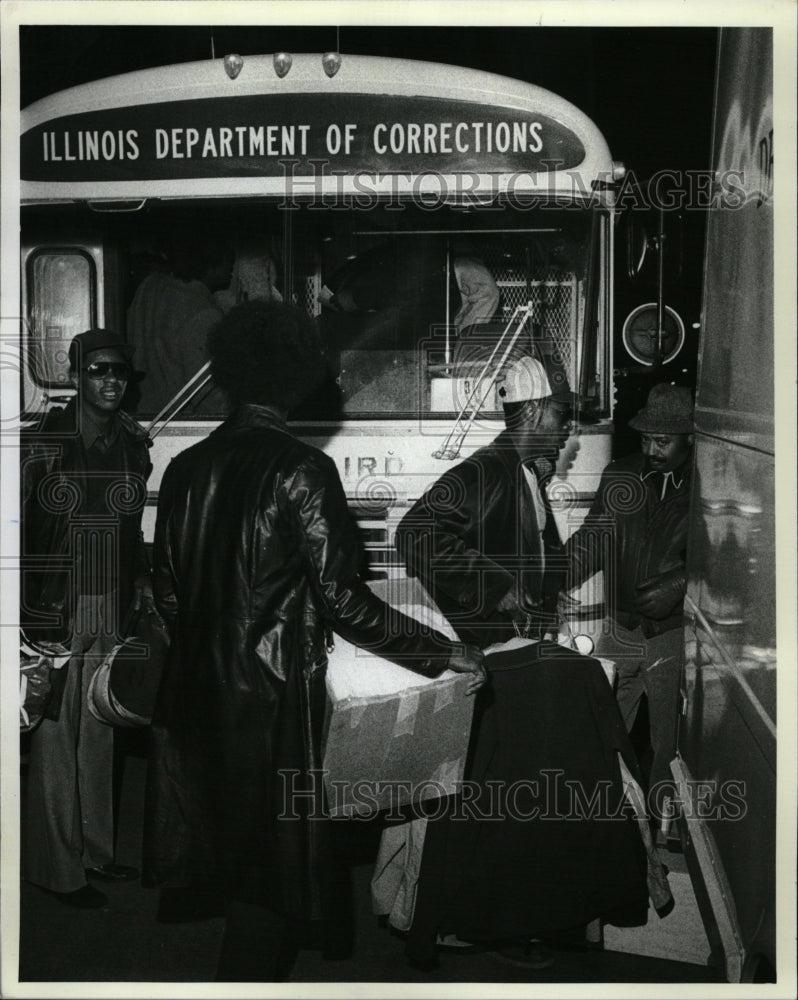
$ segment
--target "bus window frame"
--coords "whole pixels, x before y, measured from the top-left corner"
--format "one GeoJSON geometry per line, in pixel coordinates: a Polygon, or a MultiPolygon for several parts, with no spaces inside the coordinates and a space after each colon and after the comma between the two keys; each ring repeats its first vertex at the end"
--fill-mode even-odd
{"type": "MultiPolygon", "coordinates": [[[[615,207],[600,204],[583,207],[591,213],[590,230],[590,258],[584,273],[584,314],[578,335],[581,340],[577,390],[585,401],[589,398],[585,388],[595,388],[588,410],[592,419],[612,420],[613,396],[611,357],[613,311],[612,283],[614,279],[613,246],[615,207]],[[589,374],[585,363],[588,346],[593,351],[589,374]],[[593,333],[587,330],[592,321],[593,333]]],[[[388,412],[364,410],[344,413],[335,420],[366,422],[417,419],[422,415],[425,421],[452,419],[457,411],[429,411],[415,410],[388,412]]],[[[284,213],[283,231],[284,241],[283,249],[286,284],[290,273],[292,295],[294,270],[289,260],[294,243],[294,224],[298,210],[304,207],[316,208],[309,200],[307,206],[300,202],[284,213]]],[[[465,236],[472,232],[487,236],[504,230],[449,229],[445,227],[410,231],[385,231],[384,237],[408,235],[445,235],[450,232],[465,236]]],[[[377,235],[377,230],[358,229],[351,227],[350,239],[360,236],[377,235]]],[[[343,203],[338,210],[356,214],[352,207],[343,203]]],[[[513,233],[527,232],[522,226],[505,230],[513,233]]],[[[326,211],[337,211],[337,206],[326,205],[326,211]]],[[[309,423],[332,422],[316,418],[309,423]]],[[[299,423],[309,422],[305,417],[300,417],[299,423]]],[[[558,205],[554,198],[551,205],[558,205]]]]}
{"type": "Polygon", "coordinates": [[[34,271],[36,261],[44,256],[76,256],[84,259],[89,264],[89,325],[86,329],[95,328],[98,324],[98,266],[93,254],[83,245],[57,243],[59,244],[40,244],[33,246],[25,258],[25,298],[24,325],[27,331],[28,346],[25,365],[30,383],[37,389],[50,390],[57,389],[67,391],[71,389],[69,383],[40,380],[33,364],[33,348],[37,349],[45,342],[35,328],[32,317],[34,308],[36,286],[34,271]]]}

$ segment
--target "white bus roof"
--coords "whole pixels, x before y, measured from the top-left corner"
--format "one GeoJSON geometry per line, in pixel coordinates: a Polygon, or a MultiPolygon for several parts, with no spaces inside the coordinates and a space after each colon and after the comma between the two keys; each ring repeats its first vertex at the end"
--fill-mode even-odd
{"type": "Polygon", "coordinates": [[[455,198],[466,177],[468,193],[489,196],[508,191],[541,194],[610,203],[613,166],[607,143],[593,122],[569,102],[537,86],[477,70],[422,61],[343,55],[338,73],[328,78],[320,54],[293,55],[289,71],[280,79],[271,55],[247,56],[236,79],[228,77],[223,59],[171,65],[117,76],[68,89],[37,102],[22,111],[21,190],[23,202],[184,197],[237,197],[301,195],[363,193],[354,176],[378,194],[438,193],[442,187],[455,198]]]}

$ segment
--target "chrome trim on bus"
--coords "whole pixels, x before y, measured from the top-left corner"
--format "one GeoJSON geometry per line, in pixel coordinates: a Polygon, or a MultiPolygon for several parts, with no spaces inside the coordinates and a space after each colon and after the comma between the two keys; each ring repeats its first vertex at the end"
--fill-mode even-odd
{"type": "Polygon", "coordinates": [[[705,616],[689,595],[685,595],[685,604],[711,640],[723,661],[745,694],[750,704],[772,738],[776,739],[777,729],[769,714],[766,710],[746,679],[739,667],[731,657],[705,616]]]}

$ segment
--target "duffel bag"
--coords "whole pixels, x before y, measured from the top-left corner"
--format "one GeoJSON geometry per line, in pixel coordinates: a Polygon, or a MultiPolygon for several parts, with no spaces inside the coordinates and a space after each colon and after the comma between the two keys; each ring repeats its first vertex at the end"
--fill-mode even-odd
{"type": "Polygon", "coordinates": [[[150,724],[169,644],[168,630],[153,603],[145,599],[135,611],[127,631],[127,637],[113,648],[96,671],[90,683],[88,697],[89,711],[100,721],[110,725],[125,727],[145,726],[150,724]]]}

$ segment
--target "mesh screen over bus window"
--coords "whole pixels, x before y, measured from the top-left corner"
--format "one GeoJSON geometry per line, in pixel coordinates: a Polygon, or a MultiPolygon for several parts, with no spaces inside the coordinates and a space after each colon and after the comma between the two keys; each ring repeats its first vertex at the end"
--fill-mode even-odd
{"type": "Polygon", "coordinates": [[[539,331],[539,336],[542,341],[552,345],[561,355],[571,386],[578,386],[578,371],[577,332],[581,327],[584,305],[583,284],[574,273],[557,268],[538,270],[528,281],[523,267],[503,259],[501,254],[487,252],[484,260],[492,274],[500,291],[501,317],[505,323],[510,320],[517,307],[525,305],[529,299],[532,304],[532,323],[539,331]]]}

